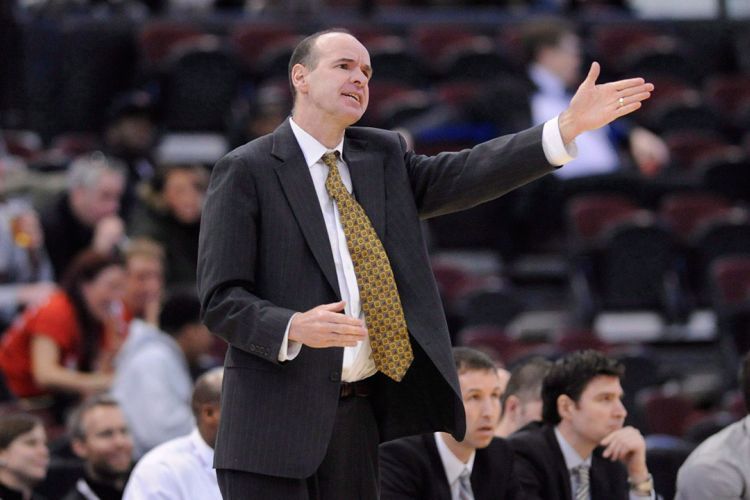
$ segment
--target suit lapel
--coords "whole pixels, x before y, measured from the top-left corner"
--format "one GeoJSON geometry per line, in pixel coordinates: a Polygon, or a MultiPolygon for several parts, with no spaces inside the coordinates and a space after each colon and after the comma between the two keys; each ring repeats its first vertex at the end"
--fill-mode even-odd
{"type": "Polygon", "coordinates": [[[434,434],[428,433],[420,436],[427,451],[428,458],[430,463],[431,469],[437,473],[434,479],[434,498],[430,500],[451,500],[451,492],[444,466],[436,445],[434,434]]]}
{"type": "Polygon", "coordinates": [[[340,292],[328,235],[313,182],[303,154],[287,120],[273,134],[272,154],[281,160],[275,169],[285,195],[308,245],[332,288],[340,299],[340,292]]]}
{"type": "Polygon", "coordinates": [[[385,188],[384,171],[382,163],[382,157],[375,152],[367,151],[367,141],[347,137],[344,143],[344,159],[347,164],[352,180],[354,194],[358,202],[364,209],[371,221],[376,232],[383,242],[385,234],[385,188]]]}
{"type": "Polygon", "coordinates": [[[556,476],[556,483],[562,485],[563,485],[562,497],[567,500],[572,500],[572,488],[570,480],[570,476],[565,463],[565,460],[554,432],[554,428],[550,426],[545,426],[543,432],[549,448],[553,454],[552,459],[555,465],[554,473],[556,476]]]}

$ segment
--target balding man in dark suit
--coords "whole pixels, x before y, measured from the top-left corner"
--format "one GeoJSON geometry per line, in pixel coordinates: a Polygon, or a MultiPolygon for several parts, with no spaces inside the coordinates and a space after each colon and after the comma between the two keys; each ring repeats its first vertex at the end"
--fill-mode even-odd
{"type": "Polygon", "coordinates": [[[202,220],[197,281],[206,325],[228,342],[221,420],[214,461],[224,498],[377,498],[378,485],[377,444],[381,441],[440,429],[461,439],[465,431],[464,414],[444,316],[420,228],[420,219],[471,207],[548,173],[569,159],[569,148],[575,136],[637,109],[653,87],[639,78],[595,86],[599,65],[595,65],[567,111],[543,126],[490,141],[465,151],[428,157],[409,152],[402,137],[390,131],[351,127],[363,115],[368,103],[368,83],[373,71],[367,49],[351,34],[335,31],[315,34],[301,42],[290,60],[290,80],[296,97],[292,116],[278,129],[229,153],[214,167],[202,220]],[[390,290],[383,301],[374,291],[390,290]],[[377,278],[370,265],[377,261],[377,278]]]}

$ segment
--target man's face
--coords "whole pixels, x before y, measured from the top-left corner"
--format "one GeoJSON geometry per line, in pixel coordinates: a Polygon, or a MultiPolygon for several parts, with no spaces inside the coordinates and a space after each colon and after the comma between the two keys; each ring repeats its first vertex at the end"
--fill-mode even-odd
{"type": "Polygon", "coordinates": [[[593,446],[598,445],[601,440],[615,430],[622,428],[627,412],[621,400],[623,393],[619,378],[615,376],[601,375],[591,380],[582,393],[578,401],[569,405],[569,411],[561,415],[579,439],[593,446]]]}
{"type": "Polygon", "coordinates": [[[177,220],[185,224],[191,224],[199,221],[203,205],[205,194],[205,187],[202,178],[199,173],[191,169],[174,169],[168,173],[164,181],[163,194],[164,200],[172,213],[177,220]]]}
{"type": "Polygon", "coordinates": [[[315,64],[308,68],[298,64],[291,71],[298,95],[294,110],[313,116],[318,116],[321,121],[330,121],[344,128],[357,122],[365,112],[369,99],[368,83],[372,73],[369,53],[357,39],[345,33],[331,33],[320,36],[316,41],[312,53],[315,64]]]}
{"type": "Polygon", "coordinates": [[[142,315],[147,304],[160,299],[164,285],[164,276],[163,267],[160,259],[145,255],[134,255],[127,260],[125,295],[129,306],[133,308],[135,315],[142,315]]]}
{"type": "Polygon", "coordinates": [[[548,49],[547,62],[551,70],[561,78],[567,86],[572,86],[578,83],[582,64],[581,45],[579,37],[571,32],[562,36],[557,45],[548,49]]]}
{"type": "Polygon", "coordinates": [[[477,449],[483,448],[489,445],[494,435],[495,426],[499,418],[500,412],[500,396],[502,391],[500,380],[495,370],[470,370],[459,374],[459,379],[466,416],[467,431],[463,443],[477,449]]]}
{"type": "Polygon", "coordinates": [[[128,472],[132,465],[133,442],[122,412],[117,406],[94,406],[84,415],[82,423],[85,436],[83,440],[74,439],[73,448],[77,455],[84,459],[93,472],[102,479],[110,479],[120,477],[128,472]]]}
{"type": "Polygon", "coordinates": [[[74,190],[72,194],[79,202],[80,209],[77,214],[84,224],[92,227],[96,225],[99,221],[108,216],[115,215],[119,211],[121,198],[123,193],[125,181],[123,176],[119,174],[111,172],[107,172],[102,174],[97,183],[93,186],[89,188],[80,187],[74,190]]]}
{"type": "Polygon", "coordinates": [[[151,119],[145,115],[130,115],[122,118],[113,126],[111,135],[112,140],[117,143],[112,145],[122,147],[127,153],[134,154],[147,155],[155,140],[156,128],[151,119]]]}
{"type": "Polygon", "coordinates": [[[193,364],[199,361],[200,357],[209,353],[215,339],[206,326],[200,323],[195,323],[186,325],[182,328],[179,334],[181,339],[180,343],[185,351],[185,355],[189,363],[193,364]]]}

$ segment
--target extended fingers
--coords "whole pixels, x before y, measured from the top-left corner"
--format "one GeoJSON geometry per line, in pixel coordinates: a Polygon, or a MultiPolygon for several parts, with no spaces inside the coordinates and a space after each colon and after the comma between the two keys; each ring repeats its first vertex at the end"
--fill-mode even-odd
{"type": "Polygon", "coordinates": [[[649,85],[653,90],[653,85],[649,83],[647,84],[644,79],[639,77],[640,78],[634,78],[626,79],[608,83],[609,84],[605,84],[617,91],[621,91],[625,90],[629,88],[636,87],[643,85],[649,85]]]}

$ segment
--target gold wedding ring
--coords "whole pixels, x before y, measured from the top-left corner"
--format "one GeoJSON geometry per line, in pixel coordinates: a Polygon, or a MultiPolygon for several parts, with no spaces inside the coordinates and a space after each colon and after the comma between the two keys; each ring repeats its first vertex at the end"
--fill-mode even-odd
{"type": "Polygon", "coordinates": [[[621,96],[618,100],[618,107],[622,107],[624,104],[624,98],[622,97],[621,96]]]}

